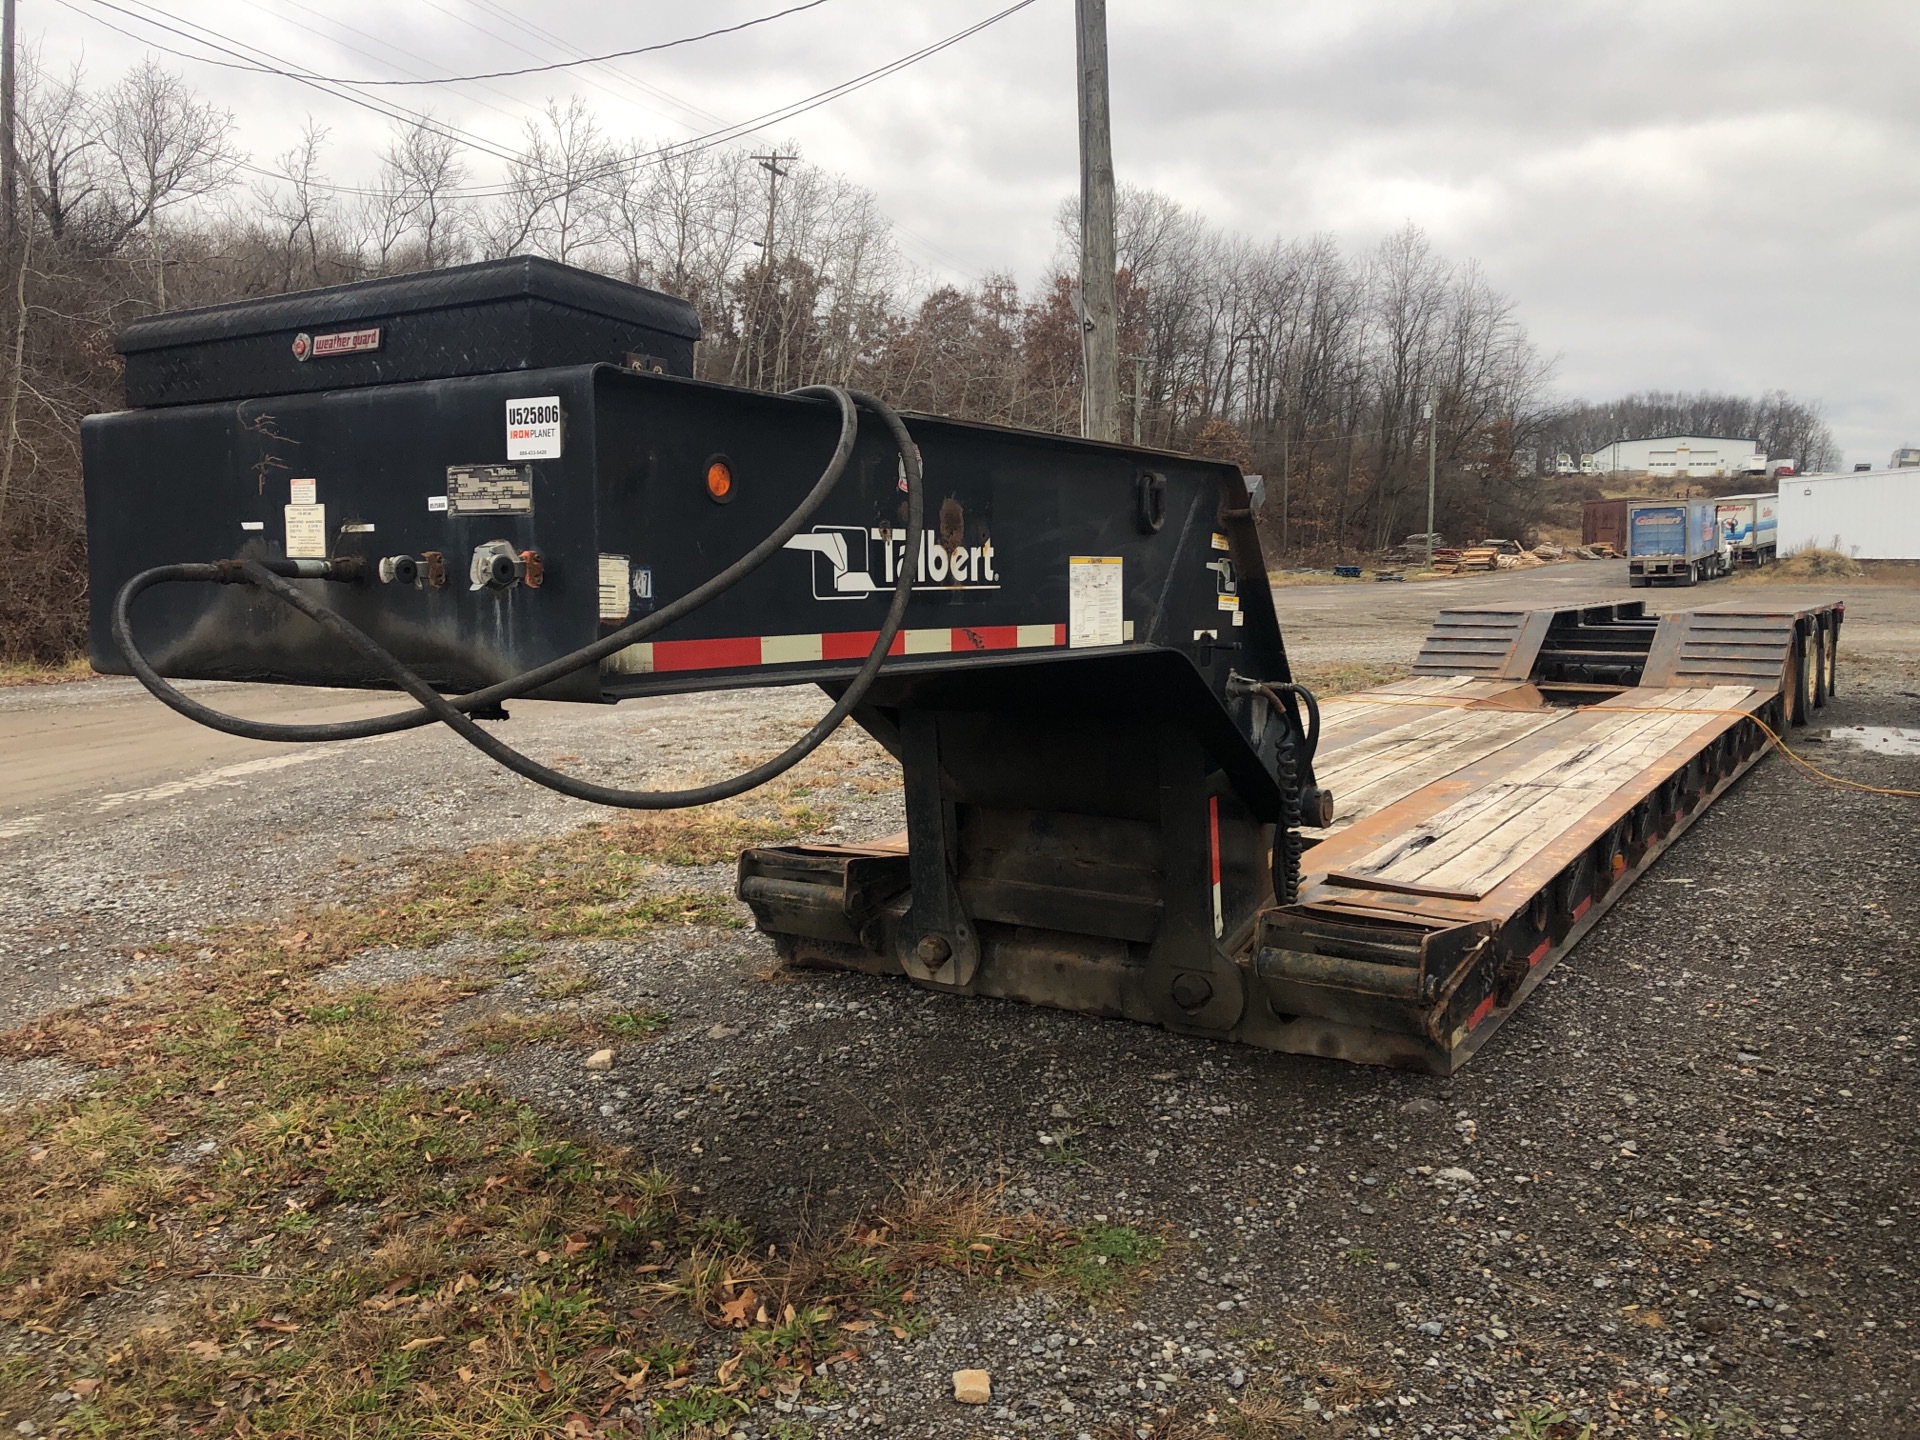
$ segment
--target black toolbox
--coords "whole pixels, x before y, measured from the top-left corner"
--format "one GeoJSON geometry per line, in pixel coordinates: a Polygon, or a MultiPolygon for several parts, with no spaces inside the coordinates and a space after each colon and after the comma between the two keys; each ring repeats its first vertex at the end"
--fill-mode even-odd
{"type": "Polygon", "coordinates": [[[693,307],[679,298],[535,257],[515,257],[154,316],[130,325],[114,342],[124,361],[127,406],[141,408],[325,391],[396,382],[602,362],[690,377],[701,324],[693,307]]]}

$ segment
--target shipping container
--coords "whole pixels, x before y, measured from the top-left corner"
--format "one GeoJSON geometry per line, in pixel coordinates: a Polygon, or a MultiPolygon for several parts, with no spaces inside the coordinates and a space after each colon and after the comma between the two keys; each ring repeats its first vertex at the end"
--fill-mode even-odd
{"type": "Polygon", "coordinates": [[[1768,564],[1775,558],[1777,551],[1779,494],[1775,493],[1717,497],[1715,502],[1716,524],[1734,566],[1768,564]]]}
{"type": "Polygon", "coordinates": [[[1729,567],[1725,543],[1716,526],[1716,502],[1710,499],[1634,502],[1628,509],[1629,584],[1638,587],[1658,583],[1691,585],[1726,572],[1729,567]]]}
{"type": "Polygon", "coordinates": [[[1627,514],[1629,503],[1626,499],[1587,500],[1583,507],[1581,545],[1586,546],[1605,545],[1624,555],[1627,550],[1627,514]]]}

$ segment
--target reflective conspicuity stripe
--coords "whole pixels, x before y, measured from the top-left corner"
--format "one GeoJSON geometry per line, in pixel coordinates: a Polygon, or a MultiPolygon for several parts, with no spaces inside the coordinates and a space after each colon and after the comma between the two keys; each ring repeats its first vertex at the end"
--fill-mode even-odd
{"type": "Polygon", "coordinates": [[[1224,920],[1220,845],[1219,796],[1209,796],[1208,809],[1210,847],[1211,892],[1214,930],[1217,939],[1224,935],[1224,920]]]}
{"type": "MultiPolygon", "coordinates": [[[[643,674],[861,660],[869,654],[878,636],[878,630],[653,642],[632,645],[605,660],[604,669],[616,674],[643,674]]],[[[895,637],[889,655],[919,655],[1055,647],[1067,644],[1064,624],[905,629],[895,637]]]]}

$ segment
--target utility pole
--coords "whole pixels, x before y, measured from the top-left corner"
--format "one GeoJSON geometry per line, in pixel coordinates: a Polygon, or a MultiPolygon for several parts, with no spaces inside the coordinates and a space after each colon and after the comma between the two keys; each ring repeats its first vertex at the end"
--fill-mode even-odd
{"type": "Polygon", "coordinates": [[[1437,462],[1437,427],[1433,402],[1430,394],[1422,409],[1427,424],[1429,457],[1427,497],[1427,517],[1425,541],[1426,555],[1426,568],[1429,572],[1433,569],[1436,476],[1437,462]]]}
{"type": "Polygon", "coordinates": [[[10,262],[14,253],[17,225],[17,170],[15,76],[15,45],[17,0],[5,0],[0,13],[0,230],[4,236],[4,255],[10,262]]]}
{"type": "MultiPolygon", "coordinates": [[[[778,180],[791,173],[781,167],[784,163],[799,159],[798,155],[783,155],[776,150],[774,154],[750,156],[769,174],[766,226],[763,248],[763,268],[759,296],[767,299],[767,308],[770,315],[773,309],[773,295],[777,286],[774,270],[774,246],[778,180]]],[[[759,378],[764,379],[765,357],[763,352],[758,358],[761,362],[759,378]]],[[[755,308],[759,310],[759,301],[757,296],[755,308]]],[[[754,328],[749,324],[749,336],[754,328]]]]}
{"type": "Polygon", "coordinates": [[[1112,159],[1105,0],[1076,0],[1076,16],[1081,177],[1081,274],[1084,373],[1083,435],[1103,441],[1119,440],[1115,211],[1115,179],[1112,159]]]}
{"type": "Polygon", "coordinates": [[[1147,356],[1128,356],[1123,358],[1131,362],[1133,367],[1135,388],[1131,398],[1132,402],[1132,442],[1135,447],[1142,445],[1142,415],[1144,400],[1145,369],[1147,356]]]}

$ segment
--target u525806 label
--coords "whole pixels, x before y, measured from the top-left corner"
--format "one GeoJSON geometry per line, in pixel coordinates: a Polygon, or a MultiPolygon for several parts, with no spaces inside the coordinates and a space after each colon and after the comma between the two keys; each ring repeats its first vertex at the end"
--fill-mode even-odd
{"type": "Polygon", "coordinates": [[[558,395],[507,400],[506,408],[507,459],[513,461],[561,458],[563,448],[563,412],[558,395]]]}

